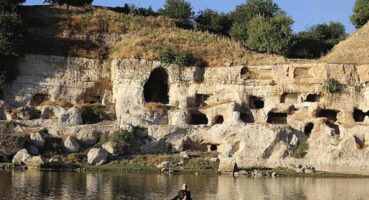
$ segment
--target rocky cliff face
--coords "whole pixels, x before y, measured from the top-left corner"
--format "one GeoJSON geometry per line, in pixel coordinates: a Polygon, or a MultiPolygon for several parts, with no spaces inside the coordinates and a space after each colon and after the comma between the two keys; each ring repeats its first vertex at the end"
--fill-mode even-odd
{"type": "Polygon", "coordinates": [[[4,120],[19,120],[23,122],[22,131],[47,128],[50,134],[59,137],[74,136],[86,143],[93,144],[102,135],[118,127],[133,129],[144,141],[141,148],[146,153],[187,150],[219,151],[220,170],[226,171],[235,166],[239,168],[289,166],[295,164],[310,164],[321,170],[360,173],[364,173],[369,167],[367,160],[368,148],[366,142],[368,135],[366,129],[369,124],[368,113],[369,107],[368,66],[317,63],[255,66],[240,66],[212,68],[183,67],[142,60],[115,59],[111,62],[111,66],[93,59],[69,58],[51,56],[29,55],[19,62],[19,77],[3,90],[5,100],[11,105],[1,107],[4,120]],[[82,114],[89,110],[81,105],[102,106],[115,116],[108,121],[87,123],[82,114]],[[41,112],[40,117],[32,120],[22,119],[15,108],[27,105],[41,112]],[[330,78],[337,80],[342,85],[337,93],[328,93],[324,88],[325,81],[330,78]],[[47,114],[52,112],[49,117],[41,118],[47,114]]]}

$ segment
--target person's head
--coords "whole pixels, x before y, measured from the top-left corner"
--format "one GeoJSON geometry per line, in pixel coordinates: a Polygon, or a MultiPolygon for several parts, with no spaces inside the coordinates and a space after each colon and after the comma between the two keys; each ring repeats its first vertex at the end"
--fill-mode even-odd
{"type": "Polygon", "coordinates": [[[188,190],[188,186],[187,183],[185,183],[183,184],[181,189],[184,190],[188,190]]]}

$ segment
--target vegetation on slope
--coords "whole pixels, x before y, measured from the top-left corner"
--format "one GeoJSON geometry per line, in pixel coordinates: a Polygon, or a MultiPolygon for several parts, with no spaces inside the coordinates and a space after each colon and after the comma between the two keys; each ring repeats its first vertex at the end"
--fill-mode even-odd
{"type": "Polygon", "coordinates": [[[321,59],[322,61],[330,63],[335,63],[358,64],[368,64],[369,62],[368,45],[369,47],[369,24],[365,24],[361,29],[354,33],[345,40],[336,45],[331,52],[321,59]]]}
{"type": "Polygon", "coordinates": [[[54,55],[63,55],[78,56],[90,58],[106,58],[109,53],[111,58],[123,57],[128,58],[135,56],[146,59],[155,60],[159,60],[160,50],[166,45],[176,51],[182,51],[190,53],[198,60],[206,63],[210,66],[223,66],[224,62],[230,62],[248,64],[265,64],[282,63],[286,60],[281,56],[254,53],[245,49],[238,43],[228,38],[208,33],[198,32],[191,30],[186,30],[176,27],[175,21],[162,16],[152,17],[146,17],[129,14],[124,14],[105,9],[95,8],[90,10],[82,9],[78,9],[68,12],[65,10],[52,7],[40,6],[36,7],[23,7],[22,9],[28,29],[26,44],[30,48],[26,48],[27,53],[34,53],[54,55]],[[103,40],[108,40],[115,37],[121,42],[108,44],[103,40]]]}

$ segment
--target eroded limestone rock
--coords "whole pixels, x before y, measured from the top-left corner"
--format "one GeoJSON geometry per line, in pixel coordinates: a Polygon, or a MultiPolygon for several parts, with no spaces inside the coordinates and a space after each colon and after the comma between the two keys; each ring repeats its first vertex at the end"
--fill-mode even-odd
{"type": "Polygon", "coordinates": [[[107,153],[104,149],[98,148],[91,148],[87,155],[87,160],[89,164],[94,165],[101,165],[106,163],[107,161],[108,155],[108,151],[107,153]]]}

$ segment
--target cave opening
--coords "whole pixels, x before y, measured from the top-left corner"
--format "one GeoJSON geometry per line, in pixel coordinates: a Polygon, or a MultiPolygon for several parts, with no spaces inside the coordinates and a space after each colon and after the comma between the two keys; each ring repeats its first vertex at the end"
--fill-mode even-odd
{"type": "Polygon", "coordinates": [[[340,134],[340,132],[339,125],[338,125],[331,120],[327,120],[326,119],[325,124],[332,129],[331,136],[341,135],[340,134]]]}
{"type": "Polygon", "coordinates": [[[240,120],[246,123],[254,123],[255,121],[253,116],[251,112],[249,111],[244,112],[246,111],[242,112],[240,112],[240,120]]]}
{"type": "Polygon", "coordinates": [[[319,100],[319,95],[317,94],[309,94],[306,98],[306,100],[304,101],[309,102],[318,102],[319,100]]]}
{"type": "Polygon", "coordinates": [[[214,119],[214,124],[223,124],[224,120],[224,117],[221,115],[217,115],[214,119]]]}
{"type": "Polygon", "coordinates": [[[216,144],[212,144],[211,146],[210,144],[210,151],[212,152],[217,151],[217,145],[216,144]]]}
{"type": "Polygon", "coordinates": [[[168,81],[168,75],[165,69],[160,67],[158,67],[152,71],[149,78],[145,84],[144,87],[144,98],[146,102],[154,102],[158,103],[167,104],[169,103],[169,96],[168,94],[169,90],[168,81]]]}
{"type": "Polygon", "coordinates": [[[42,104],[44,102],[48,100],[49,100],[50,96],[47,94],[38,93],[34,95],[33,96],[30,103],[31,103],[31,106],[38,106],[42,104]]]}
{"type": "Polygon", "coordinates": [[[318,111],[316,116],[319,117],[323,117],[328,119],[329,120],[333,121],[337,121],[337,115],[339,111],[334,110],[330,109],[322,109],[318,111]]]}
{"type": "Polygon", "coordinates": [[[272,124],[287,124],[287,113],[270,112],[268,114],[267,123],[272,124]]]}
{"type": "Polygon", "coordinates": [[[311,137],[310,136],[314,127],[314,123],[310,122],[306,124],[304,128],[304,133],[307,137],[311,137]]]}
{"type": "Polygon", "coordinates": [[[355,122],[364,122],[366,116],[369,116],[369,111],[367,112],[363,112],[362,110],[355,108],[354,107],[353,115],[353,119],[354,117],[355,122]]]}
{"type": "Polygon", "coordinates": [[[189,124],[192,125],[204,125],[208,124],[208,119],[206,115],[198,111],[194,111],[196,112],[192,112],[190,113],[190,117],[189,124]]]}
{"type": "Polygon", "coordinates": [[[250,96],[249,99],[249,105],[251,109],[260,109],[264,108],[264,102],[263,98],[258,97],[254,96],[250,96]]]}
{"type": "Polygon", "coordinates": [[[280,99],[280,103],[297,103],[298,101],[298,94],[296,93],[283,93],[280,99]]]}
{"type": "Polygon", "coordinates": [[[205,106],[206,106],[205,100],[206,101],[210,96],[211,95],[203,94],[196,94],[195,97],[195,106],[199,108],[205,106]]]}

